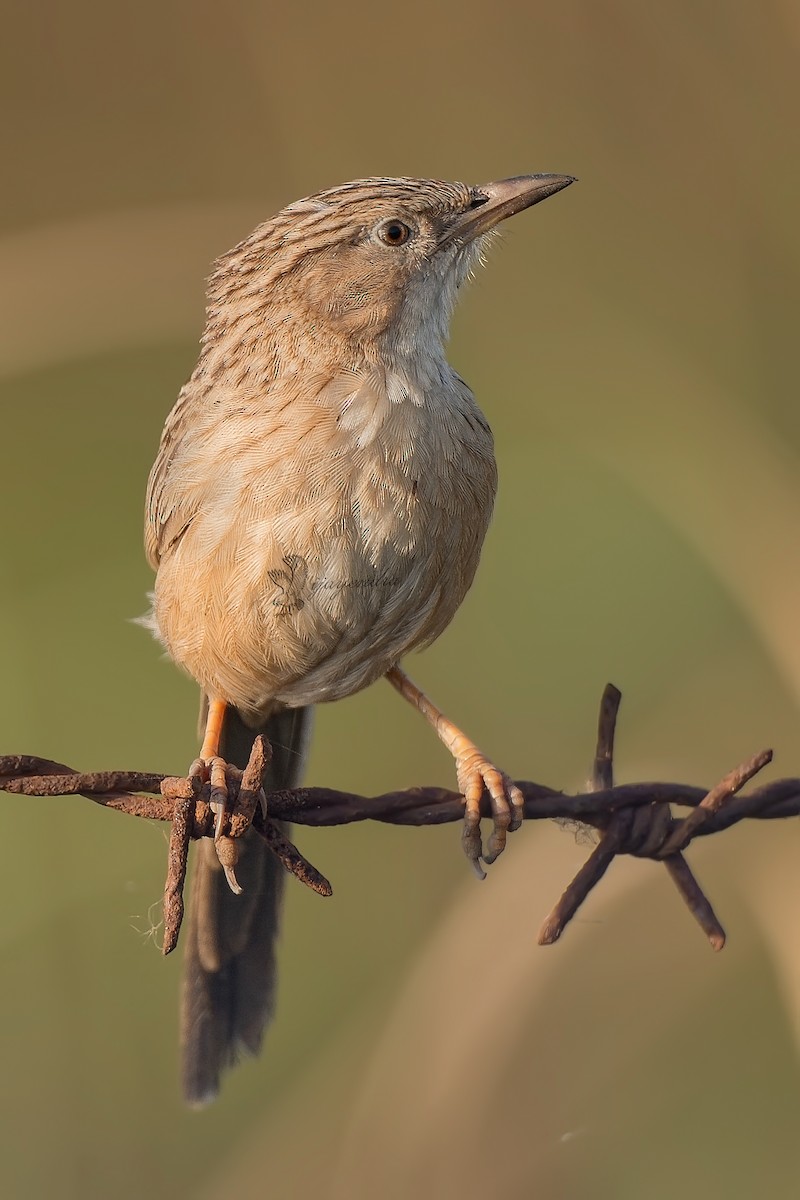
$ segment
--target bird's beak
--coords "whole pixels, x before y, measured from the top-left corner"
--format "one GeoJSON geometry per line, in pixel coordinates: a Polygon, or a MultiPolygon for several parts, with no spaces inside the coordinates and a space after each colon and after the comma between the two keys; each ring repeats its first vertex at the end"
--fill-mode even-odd
{"type": "Polygon", "coordinates": [[[474,200],[471,207],[457,216],[444,234],[442,244],[453,242],[467,243],[488,232],[502,221],[534,205],[567,187],[576,180],[572,176],[554,174],[539,174],[511,178],[488,184],[473,189],[474,200]]]}

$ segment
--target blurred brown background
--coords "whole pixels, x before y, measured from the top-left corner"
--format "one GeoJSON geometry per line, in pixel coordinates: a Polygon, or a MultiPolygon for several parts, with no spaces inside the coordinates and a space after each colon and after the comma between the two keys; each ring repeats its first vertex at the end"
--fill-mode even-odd
{"type": "MultiPolygon", "coordinates": [[[[143,611],[150,580],[141,549],[142,495],[164,417],[195,359],[209,261],[286,202],[357,175],[401,173],[480,181],[531,171],[573,172],[581,183],[512,224],[457,316],[451,358],[475,389],[496,431],[501,478],[499,504],[475,587],[447,636],[410,666],[414,677],[512,773],[565,787],[581,785],[591,757],[597,699],[607,678],[624,689],[618,776],[710,782],[763,745],[776,746],[775,774],[800,774],[800,494],[797,377],[800,19],[793,3],[606,2],[281,5],[140,0],[138,5],[4,5],[2,42],[3,180],[0,223],[2,464],[1,714],[3,749],[44,754],[86,768],[121,766],[183,771],[195,752],[196,692],[130,619],[143,611]]],[[[338,1200],[474,1197],[643,1200],[797,1196],[800,1005],[798,826],[740,828],[690,852],[731,937],[721,957],[709,951],[660,869],[621,861],[557,948],[537,948],[536,927],[587,849],[552,826],[523,830],[481,887],[462,862],[456,829],[303,832],[300,842],[336,886],[330,902],[289,887],[279,1013],[261,1060],[236,1072],[213,1111],[183,1112],[175,1083],[177,961],[160,959],[157,926],[166,852],[165,830],[68,800],[26,804],[22,835],[8,798],[0,909],[2,1055],[0,1189],[8,1197],[326,1196],[338,1200]]],[[[446,753],[386,685],[320,712],[309,781],[365,791],[453,779],[446,753]]]]}

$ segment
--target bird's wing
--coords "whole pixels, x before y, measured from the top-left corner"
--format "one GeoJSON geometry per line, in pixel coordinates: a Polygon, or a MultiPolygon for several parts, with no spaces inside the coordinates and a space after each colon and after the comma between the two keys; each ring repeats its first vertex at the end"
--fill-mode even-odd
{"type": "Polygon", "coordinates": [[[177,542],[193,520],[198,508],[197,493],[171,486],[170,470],[191,418],[196,396],[191,380],[181,391],[163,429],[159,449],[148,480],[145,509],[145,550],[149,564],[155,570],[166,551],[177,542]]]}
{"type": "Polygon", "coordinates": [[[358,392],[359,379],[351,373],[346,373],[347,384],[336,391],[332,401],[327,395],[336,373],[312,370],[277,379],[258,390],[231,387],[223,378],[210,386],[197,371],[182,390],[164,426],[159,448],[148,482],[145,511],[145,551],[154,570],[202,513],[212,527],[206,533],[213,542],[213,528],[224,525],[233,511],[246,510],[248,501],[241,496],[254,482],[262,496],[286,486],[287,458],[297,460],[293,475],[312,478],[322,447],[334,449],[331,438],[336,436],[335,417],[347,401],[347,393],[358,392]],[[326,420],[335,427],[324,437],[326,420]]]}

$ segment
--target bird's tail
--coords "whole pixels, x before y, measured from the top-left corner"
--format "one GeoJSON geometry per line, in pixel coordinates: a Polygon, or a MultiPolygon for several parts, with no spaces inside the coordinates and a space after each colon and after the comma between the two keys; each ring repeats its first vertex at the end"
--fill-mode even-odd
{"type": "MultiPolygon", "coordinates": [[[[251,831],[240,840],[240,855],[235,871],[243,892],[238,897],[230,890],[210,839],[201,839],[196,850],[187,948],[184,959],[181,1010],[182,1086],[186,1103],[199,1107],[213,1100],[218,1092],[221,1073],[243,1054],[256,1054],[275,1005],[276,977],[275,945],[278,929],[285,870],[259,836],[251,831]]],[[[273,755],[266,781],[267,789],[296,787],[303,767],[310,733],[312,708],[275,710],[260,729],[249,729],[235,710],[227,709],[220,752],[227,762],[242,768],[246,765],[255,735],[262,732],[271,742],[273,755]]]]}

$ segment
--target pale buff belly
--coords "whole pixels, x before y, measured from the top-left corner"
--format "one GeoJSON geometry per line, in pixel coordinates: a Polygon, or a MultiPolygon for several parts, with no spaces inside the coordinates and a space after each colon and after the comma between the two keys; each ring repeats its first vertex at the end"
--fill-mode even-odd
{"type": "Polygon", "coordinates": [[[226,700],[254,720],[276,700],[292,707],[345,697],[375,681],[411,649],[434,640],[448,624],[472,582],[491,507],[485,480],[473,502],[465,502],[472,491],[460,477],[456,488],[437,480],[437,503],[414,497],[414,504],[375,504],[371,510],[350,498],[332,522],[303,505],[274,517],[240,522],[214,547],[202,522],[196,522],[168,560],[161,563],[154,593],[153,623],[170,654],[211,695],[226,700]]]}

